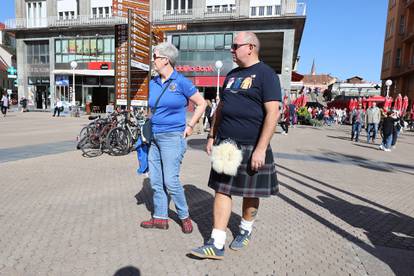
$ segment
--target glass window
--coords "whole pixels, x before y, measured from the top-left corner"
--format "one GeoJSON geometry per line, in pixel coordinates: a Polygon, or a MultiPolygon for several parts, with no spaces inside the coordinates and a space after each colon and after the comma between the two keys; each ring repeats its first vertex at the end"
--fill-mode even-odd
{"type": "Polygon", "coordinates": [[[214,8],[214,12],[219,12],[220,10],[220,5],[215,5],[214,8]]]}
{"type": "Polygon", "coordinates": [[[230,49],[231,47],[232,42],[233,44],[233,34],[225,34],[225,49],[230,49]]]}
{"type": "Polygon", "coordinates": [[[92,8],[92,14],[95,19],[97,16],[97,8],[92,8]]]}
{"type": "Polygon", "coordinates": [[[166,3],[166,10],[169,11],[171,10],[171,0],[167,0],[166,3]]]}
{"type": "Polygon", "coordinates": [[[55,40],[55,53],[61,53],[61,40],[55,40]]]}
{"type": "Polygon", "coordinates": [[[194,35],[190,35],[192,36],[188,36],[188,49],[193,50],[195,50],[197,45],[196,46],[197,41],[197,37],[194,35]]]}
{"type": "Polygon", "coordinates": [[[61,54],[57,54],[56,57],[56,61],[54,62],[58,63],[61,63],[62,61],[62,55],[61,54]]]}
{"type": "Polygon", "coordinates": [[[111,48],[111,53],[115,53],[115,38],[113,37],[109,40],[111,40],[110,44],[111,48]]]}
{"type": "Polygon", "coordinates": [[[62,40],[62,53],[68,53],[68,40],[62,40]]]}
{"type": "Polygon", "coordinates": [[[260,6],[259,9],[259,16],[264,16],[265,12],[265,7],[264,6],[260,6]]]}
{"type": "Polygon", "coordinates": [[[213,9],[213,6],[207,6],[207,11],[208,13],[212,13],[213,9]]]}
{"type": "Polygon", "coordinates": [[[98,38],[97,43],[97,53],[98,55],[103,54],[104,50],[104,46],[103,45],[104,43],[103,38],[98,38]]]}
{"type": "Polygon", "coordinates": [[[91,56],[96,56],[97,54],[97,39],[93,38],[91,38],[90,41],[90,48],[91,56]]]}
{"type": "Polygon", "coordinates": [[[62,62],[64,63],[68,63],[69,61],[68,55],[62,55],[62,62]]]}
{"type": "Polygon", "coordinates": [[[188,36],[184,35],[180,37],[180,48],[181,50],[188,49],[188,36]]]}
{"type": "Polygon", "coordinates": [[[76,39],[76,53],[80,55],[82,55],[83,51],[83,40],[81,39],[76,39]]]}
{"type": "Polygon", "coordinates": [[[181,10],[185,10],[186,8],[186,0],[181,0],[181,10]]]}
{"type": "Polygon", "coordinates": [[[85,56],[89,56],[90,54],[90,47],[89,38],[88,40],[87,38],[83,40],[83,53],[85,56]]]}
{"type": "Polygon", "coordinates": [[[267,15],[272,15],[273,10],[273,6],[267,6],[267,15]]]}
{"type": "Polygon", "coordinates": [[[213,50],[214,48],[214,35],[210,34],[208,35],[206,35],[206,42],[205,49],[213,50]]]}
{"type": "Polygon", "coordinates": [[[178,49],[180,49],[180,45],[179,44],[180,40],[180,36],[176,35],[175,34],[172,38],[172,44],[178,49]]]}
{"type": "Polygon", "coordinates": [[[76,43],[75,39],[70,39],[68,42],[68,52],[72,54],[75,54],[76,52],[76,43]]]}
{"type": "Polygon", "coordinates": [[[110,17],[109,7],[105,7],[105,11],[106,17],[110,17]]]}
{"type": "Polygon", "coordinates": [[[215,37],[215,49],[224,49],[224,35],[222,34],[216,34],[215,37]]]}
{"type": "Polygon", "coordinates": [[[251,16],[256,16],[256,7],[251,7],[251,16]]]}
{"type": "Polygon", "coordinates": [[[203,35],[197,35],[197,49],[204,49],[205,47],[205,36],[203,35]]]}
{"type": "Polygon", "coordinates": [[[104,38],[104,53],[111,53],[111,38],[104,38]]]}
{"type": "Polygon", "coordinates": [[[193,1],[191,0],[187,0],[188,4],[188,8],[189,10],[193,9],[193,1]]]}
{"type": "Polygon", "coordinates": [[[100,7],[98,8],[99,12],[99,16],[100,18],[103,17],[103,7],[100,7]]]}
{"type": "Polygon", "coordinates": [[[174,0],[174,5],[173,9],[176,10],[178,10],[178,0],[174,0]]]}

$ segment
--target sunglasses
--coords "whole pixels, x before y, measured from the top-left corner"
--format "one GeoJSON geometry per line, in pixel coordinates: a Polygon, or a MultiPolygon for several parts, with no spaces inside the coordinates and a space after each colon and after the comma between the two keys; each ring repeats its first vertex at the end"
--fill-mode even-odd
{"type": "Polygon", "coordinates": [[[152,55],[153,59],[154,60],[155,60],[159,58],[169,58],[165,56],[157,56],[155,53],[152,55]]]}
{"type": "Polygon", "coordinates": [[[254,47],[256,46],[255,44],[247,43],[240,44],[234,43],[231,45],[231,49],[234,50],[236,50],[241,47],[246,45],[250,45],[254,47]]]}

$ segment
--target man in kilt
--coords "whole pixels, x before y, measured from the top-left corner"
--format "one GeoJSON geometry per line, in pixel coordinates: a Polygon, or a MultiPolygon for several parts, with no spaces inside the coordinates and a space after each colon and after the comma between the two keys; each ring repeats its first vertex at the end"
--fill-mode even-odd
{"type": "Polygon", "coordinates": [[[201,258],[220,259],[224,258],[224,247],[226,239],[226,230],[232,210],[232,196],[243,196],[242,218],[240,225],[240,231],[230,245],[232,250],[240,250],[249,243],[252,233],[252,227],[258,211],[260,197],[268,197],[278,192],[278,185],[274,160],[270,142],[279,117],[279,104],[281,100],[281,88],[279,79],[273,69],[259,60],[260,43],[256,35],[250,32],[241,32],[236,35],[231,48],[233,59],[239,67],[229,72],[224,83],[218,106],[213,119],[213,126],[210,131],[206,149],[209,156],[212,151],[212,147],[227,139],[234,140],[242,151],[243,158],[235,176],[228,175],[211,170],[208,186],[215,190],[213,229],[210,238],[205,245],[192,250],[191,254],[201,258]]]}

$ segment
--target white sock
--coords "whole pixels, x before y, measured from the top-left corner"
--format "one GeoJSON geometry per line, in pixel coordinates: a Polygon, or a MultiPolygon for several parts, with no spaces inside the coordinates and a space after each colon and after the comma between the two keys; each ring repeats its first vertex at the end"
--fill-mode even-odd
{"type": "Polygon", "coordinates": [[[254,221],[255,220],[249,221],[245,220],[244,218],[241,219],[240,228],[246,231],[250,234],[252,232],[252,228],[254,221]]]}
{"type": "Polygon", "coordinates": [[[226,238],[226,232],[218,229],[213,229],[211,234],[211,238],[215,239],[214,240],[214,246],[219,249],[223,249],[225,244],[226,238]]]}

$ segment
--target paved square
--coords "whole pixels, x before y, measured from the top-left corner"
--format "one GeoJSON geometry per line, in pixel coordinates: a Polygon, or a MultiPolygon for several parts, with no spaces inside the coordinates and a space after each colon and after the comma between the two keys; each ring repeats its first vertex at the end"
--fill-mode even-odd
{"type": "MultiPolygon", "coordinates": [[[[211,232],[213,193],[207,186],[209,160],[204,151],[205,135],[191,137],[182,167],[182,179],[196,231],[189,235],[182,234],[179,225],[172,220],[168,231],[146,230],[139,227],[139,222],[149,217],[152,206],[150,185],[147,179],[136,174],[137,162],[135,152],[123,157],[102,156],[86,159],[75,147],[74,139],[87,118],[52,118],[50,113],[12,113],[6,118],[0,117],[0,275],[414,275],[414,133],[406,133],[400,138],[396,149],[389,153],[378,150],[376,145],[349,142],[350,126],[323,128],[299,127],[291,129],[288,136],[275,135],[271,143],[277,159],[281,195],[262,200],[252,239],[247,251],[233,252],[227,248],[240,219],[241,200],[235,197],[224,261],[198,260],[186,256],[190,249],[202,244],[211,232]]],[[[177,219],[172,203],[170,218],[177,219]]]]}

